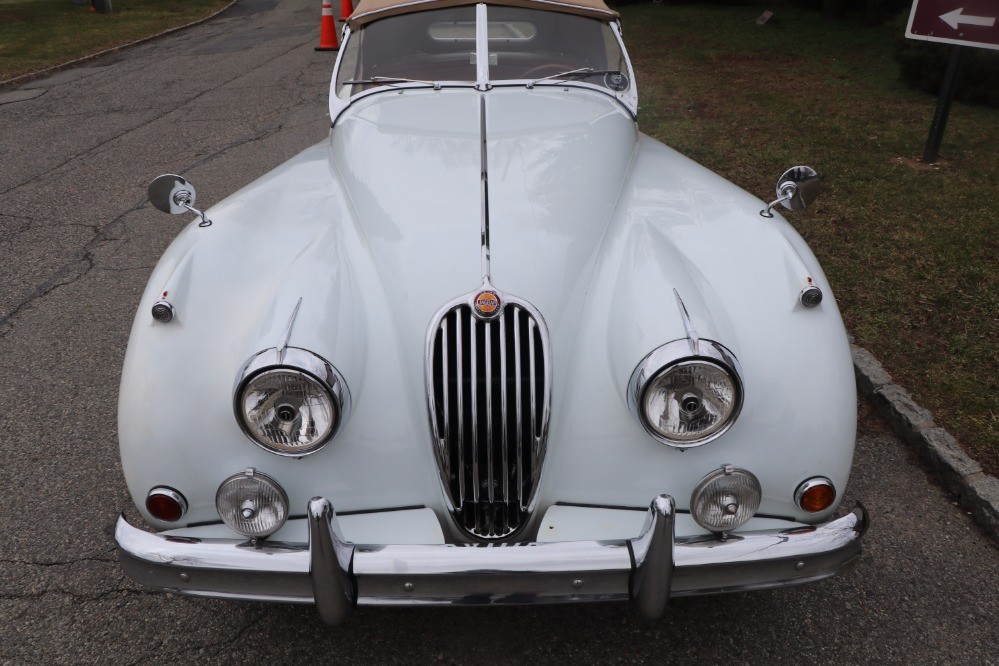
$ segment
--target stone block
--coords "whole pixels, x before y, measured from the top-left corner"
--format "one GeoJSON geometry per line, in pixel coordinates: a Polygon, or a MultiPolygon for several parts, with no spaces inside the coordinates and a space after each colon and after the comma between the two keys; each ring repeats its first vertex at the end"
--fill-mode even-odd
{"type": "Polygon", "coordinates": [[[971,511],[977,522],[981,525],[995,538],[999,541],[999,479],[990,476],[986,476],[970,486],[965,498],[965,503],[971,511]]]}
{"type": "Polygon", "coordinates": [[[851,346],[851,350],[858,390],[863,397],[869,397],[884,386],[892,383],[892,377],[884,369],[874,356],[864,348],[856,346],[851,346]]]}
{"type": "Polygon", "coordinates": [[[872,401],[879,412],[889,423],[893,429],[903,440],[911,442],[920,430],[934,426],[932,413],[917,404],[906,391],[896,384],[889,384],[876,391],[872,396],[872,401]]]}
{"type": "Polygon", "coordinates": [[[937,472],[944,487],[953,494],[964,495],[967,489],[968,477],[983,473],[980,464],[965,453],[952,435],[942,428],[929,428],[918,433],[914,440],[914,444],[921,455],[937,472]]]}

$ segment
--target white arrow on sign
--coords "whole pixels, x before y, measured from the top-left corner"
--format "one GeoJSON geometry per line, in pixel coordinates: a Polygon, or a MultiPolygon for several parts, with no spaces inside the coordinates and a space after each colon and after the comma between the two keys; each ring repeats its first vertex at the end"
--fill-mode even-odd
{"type": "Polygon", "coordinates": [[[958,29],[961,24],[990,27],[995,26],[996,21],[996,17],[985,17],[966,15],[963,14],[964,8],[959,8],[938,17],[954,29],[958,29]]]}

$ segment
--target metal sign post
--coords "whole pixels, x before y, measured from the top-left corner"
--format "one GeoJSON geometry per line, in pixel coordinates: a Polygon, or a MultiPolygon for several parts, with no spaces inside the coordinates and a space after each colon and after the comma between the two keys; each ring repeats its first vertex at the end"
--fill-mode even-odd
{"type": "Polygon", "coordinates": [[[952,47],[943,83],[939,96],[936,110],[931,125],[922,161],[926,163],[932,163],[937,160],[955,92],[963,50],[962,46],[956,45],[952,47]]]}
{"type": "Polygon", "coordinates": [[[952,44],[952,49],[922,161],[929,163],[937,159],[955,90],[964,46],[999,50],[999,2],[995,0],[915,0],[910,15],[905,36],[911,39],[952,44]]]}

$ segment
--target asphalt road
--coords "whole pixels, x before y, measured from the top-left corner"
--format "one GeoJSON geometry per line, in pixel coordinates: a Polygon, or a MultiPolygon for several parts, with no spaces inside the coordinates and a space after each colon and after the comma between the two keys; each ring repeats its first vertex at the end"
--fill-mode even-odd
{"type": "Polygon", "coordinates": [[[361,609],[341,628],[325,627],[311,608],[192,599],[139,589],[120,574],[109,529],[120,509],[129,503],[117,456],[115,416],[119,371],[134,310],[152,265],[188,217],[160,215],[145,200],[145,185],[163,171],[185,174],[197,185],[200,203],[214,202],[327,135],[326,98],[333,54],[317,52],[319,3],[305,0],[245,0],[224,16],[199,27],[18,89],[0,89],[0,598],[0,661],[7,663],[138,663],[272,660],[282,662],[720,662],[814,662],[999,663],[999,551],[917,464],[908,450],[871,416],[864,416],[847,504],[862,498],[874,517],[862,562],[848,575],[809,587],[677,601],[662,622],[642,623],[626,604],[486,609],[361,609]]]}

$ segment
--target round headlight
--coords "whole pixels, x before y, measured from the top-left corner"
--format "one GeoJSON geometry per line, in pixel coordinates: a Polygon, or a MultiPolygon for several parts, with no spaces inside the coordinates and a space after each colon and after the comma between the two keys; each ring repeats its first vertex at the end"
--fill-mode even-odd
{"type": "Polygon", "coordinates": [[[715,364],[699,361],[689,361],[678,364],[663,371],[650,382],[643,397],[643,409],[648,425],[660,435],[677,443],[693,443],[703,441],[718,432],[729,420],[735,408],[738,396],[736,386],[727,372],[715,364]]]}
{"type": "Polygon", "coordinates": [[[275,532],[283,526],[288,516],[288,499],[286,493],[273,478],[252,469],[228,477],[219,487],[216,496],[216,507],[223,522],[232,529],[248,537],[265,537],[275,532]]]}
{"type": "Polygon", "coordinates": [[[339,411],[329,391],[313,377],[297,370],[286,368],[278,368],[265,371],[249,380],[240,393],[241,414],[245,429],[252,438],[266,448],[278,453],[300,455],[313,452],[324,445],[331,438],[339,419],[339,411]]]}
{"type": "Polygon", "coordinates": [[[677,341],[660,347],[642,361],[633,374],[629,391],[629,400],[644,428],[658,440],[668,445],[681,448],[701,445],[721,435],[734,423],[742,404],[742,386],[739,378],[737,362],[728,350],[716,343],[701,339],[697,355],[692,357],[687,341],[677,341]]]}
{"type": "Polygon", "coordinates": [[[736,529],[748,521],[758,510],[761,499],[761,486],[756,477],[747,470],[737,469],[727,465],[710,473],[699,482],[692,494],[690,504],[691,513],[696,522],[703,527],[713,532],[726,532],[736,529]]]}
{"type": "Polygon", "coordinates": [[[349,394],[342,376],[326,361],[312,352],[298,348],[267,349],[251,358],[238,378],[234,395],[234,412],[241,428],[256,444],[277,455],[299,457],[318,451],[336,435],[349,410],[349,394]]]}

